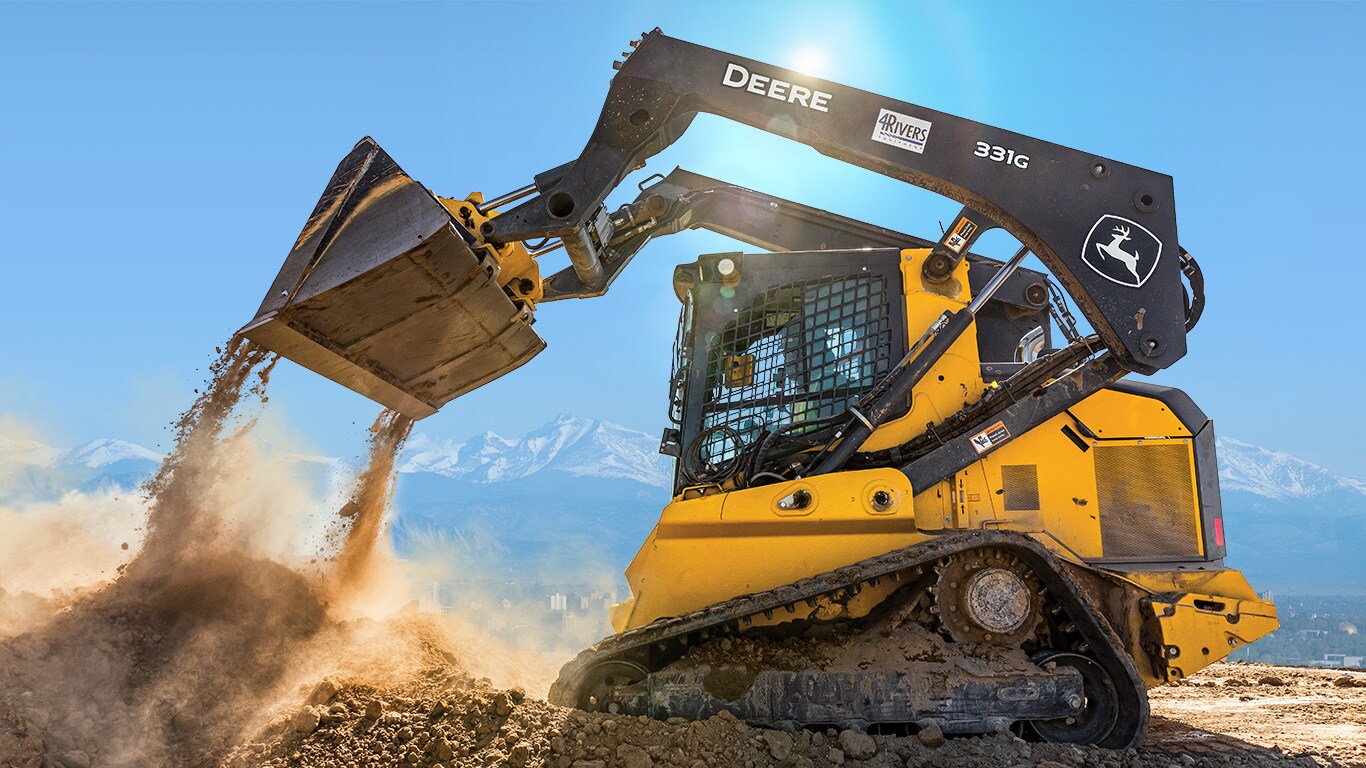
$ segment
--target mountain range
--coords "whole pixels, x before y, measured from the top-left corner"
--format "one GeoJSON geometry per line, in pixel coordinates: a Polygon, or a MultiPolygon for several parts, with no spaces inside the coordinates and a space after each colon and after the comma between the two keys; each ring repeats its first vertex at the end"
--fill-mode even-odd
{"type": "Polygon", "coordinates": [[[522,479],[540,472],[558,472],[577,477],[595,477],[636,482],[649,486],[668,487],[672,476],[672,462],[658,453],[658,440],[638,431],[608,422],[563,415],[518,438],[505,438],[489,432],[462,442],[436,439],[419,432],[409,440],[400,464],[400,473],[429,473],[481,483],[507,482],[522,479]]]}
{"type": "MultiPolygon", "coordinates": [[[[459,442],[420,433],[413,435],[400,459],[392,538],[401,553],[429,549],[458,552],[462,560],[513,578],[552,578],[557,574],[619,574],[650,530],[670,495],[672,460],[657,453],[658,438],[614,423],[563,415],[517,438],[487,432],[459,442]]],[[[1366,529],[1366,484],[1283,453],[1221,436],[1218,449],[1230,564],[1243,569],[1256,587],[1306,593],[1366,593],[1366,529]]],[[[105,438],[64,451],[35,441],[0,437],[0,505],[35,498],[57,499],[66,490],[93,491],[134,487],[158,465],[161,455],[127,441],[105,438]]],[[[347,471],[346,461],[300,456],[309,473],[347,471]]]]}

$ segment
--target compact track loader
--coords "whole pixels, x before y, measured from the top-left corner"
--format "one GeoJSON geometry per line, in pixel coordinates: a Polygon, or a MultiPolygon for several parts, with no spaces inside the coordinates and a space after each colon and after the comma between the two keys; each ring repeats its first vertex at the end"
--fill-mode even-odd
{"type": "Polygon", "coordinates": [[[672,286],[682,305],[662,452],[676,457],[675,496],[626,572],[634,596],[612,610],[615,633],[564,666],[550,699],[589,710],[701,719],[725,710],[757,725],[913,729],[933,723],[947,733],[1026,732],[1044,740],[1126,747],[1138,744],[1147,722],[1147,687],[1183,678],[1278,627],[1275,609],[1227,567],[1212,423],[1183,392],[1123,378],[1162,370],[1180,359],[1205,302],[1197,263],[1178,244],[1172,180],[1168,176],[649,32],[618,67],[600,118],[581,156],[498,198],[440,199],[418,184],[369,138],[343,159],[245,336],[415,419],[523,364],[545,346],[531,324],[541,302],[600,296],[650,239],[693,227],[719,231],[765,252],[712,254],[676,268],[672,286]],[[698,112],[717,114],[809,145],[828,156],[932,190],[965,206],[939,239],[923,240],[680,170],[647,180],[637,200],[610,211],[603,202],[625,176],[682,135],[698,112]],[[971,253],[981,233],[999,226],[1022,244],[1004,264],[971,253]],[[543,279],[539,259],[561,248],[570,265],[543,279]],[[1069,296],[1095,333],[1081,333],[1064,295],[1069,296]],[[1020,266],[1032,251],[1053,276],[1020,266]]]}

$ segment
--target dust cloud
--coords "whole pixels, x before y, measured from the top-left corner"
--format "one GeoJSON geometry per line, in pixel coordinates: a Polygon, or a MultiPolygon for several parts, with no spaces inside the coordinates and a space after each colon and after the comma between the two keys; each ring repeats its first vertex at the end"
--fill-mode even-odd
{"type": "Polygon", "coordinates": [[[395,462],[413,422],[393,412],[383,412],[371,430],[367,462],[318,532],[321,501],[296,477],[281,445],[265,445],[256,434],[275,356],[236,336],[218,351],[206,388],[175,424],[175,446],[138,498],[71,495],[44,508],[2,509],[0,593],[0,765],[48,766],[218,765],[245,736],[293,715],[304,689],[330,674],[379,680],[409,673],[435,660],[458,672],[457,643],[448,622],[395,609],[409,592],[382,536],[393,488],[395,462]]]}
{"type": "MultiPolygon", "coordinates": [[[[71,491],[54,501],[30,501],[0,505],[0,586],[9,593],[43,596],[68,595],[89,585],[114,577],[140,545],[147,512],[145,500],[136,494],[113,491],[81,492],[71,491]]],[[[21,629],[23,625],[8,626],[0,616],[0,637],[6,637],[21,629]]]]}

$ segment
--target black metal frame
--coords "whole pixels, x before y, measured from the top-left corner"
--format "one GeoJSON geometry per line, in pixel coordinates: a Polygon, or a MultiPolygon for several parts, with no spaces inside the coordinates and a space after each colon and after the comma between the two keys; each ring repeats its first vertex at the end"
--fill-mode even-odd
{"type": "Polygon", "coordinates": [[[606,269],[600,257],[605,199],[628,173],[678,139],[698,112],[711,113],[802,142],[831,157],[920,186],[965,204],[1011,233],[1038,256],[1059,279],[1110,350],[1125,368],[1145,374],[1168,367],[1185,354],[1185,315],[1172,181],[1169,176],[1073,149],[671,38],[656,30],[643,36],[613,79],[600,119],[579,159],[536,176],[537,195],[484,225],[483,236],[499,242],[560,236],[580,277],[590,287],[602,286],[606,269]],[[1150,277],[1138,288],[1117,284],[1085,264],[1082,258],[1093,228],[1107,215],[1123,216],[1147,229],[1171,253],[1157,261],[1150,277]],[[918,150],[876,140],[877,126],[890,116],[916,127],[918,150]],[[1029,158],[1027,166],[994,160],[996,149],[1029,158]],[[737,84],[733,72],[747,75],[737,84]]]}
{"type": "Polygon", "coordinates": [[[978,422],[975,427],[990,420],[992,427],[1000,425],[1002,432],[985,446],[973,440],[981,433],[975,429],[945,438],[939,447],[902,467],[901,471],[908,477],[915,492],[923,491],[971,465],[1016,437],[1029,431],[1098,391],[1118,381],[1126,371],[1111,354],[1103,354],[1097,358],[1083,363],[1073,370],[1053,380],[1040,389],[1022,397],[998,413],[978,422]]]}
{"type": "MultiPolygon", "coordinates": [[[[708,428],[705,417],[714,403],[717,372],[708,338],[724,335],[737,318],[743,320],[756,303],[764,302],[775,288],[799,284],[808,289],[827,282],[871,276],[881,280],[881,303],[876,310],[885,345],[876,356],[882,367],[869,372],[871,380],[867,387],[844,393],[851,396],[822,415],[827,418],[842,415],[846,407],[878,383],[907,351],[904,291],[898,249],[872,249],[841,252],[836,262],[830,252],[805,252],[745,254],[716,254],[700,257],[694,268],[700,280],[692,288],[692,327],[681,329],[680,346],[690,354],[690,363],[683,372],[683,407],[680,424],[681,467],[692,459],[691,453],[706,446],[698,442],[708,428]],[[729,258],[742,279],[728,282],[717,271],[717,262],[729,258]]],[[[682,472],[676,479],[678,488],[701,481],[682,472]]],[[[795,366],[811,364],[812,360],[785,359],[782,365],[795,366]]],[[[793,400],[821,399],[814,391],[793,400]]],[[[756,375],[770,374],[761,359],[756,375]]],[[[764,425],[770,431],[781,424],[774,423],[764,425]]],[[[730,452],[721,458],[734,458],[730,452]]],[[[735,428],[727,419],[723,424],[735,428]]]]}
{"type": "MultiPolygon", "coordinates": [[[[824,251],[870,248],[936,248],[934,242],[677,168],[643,186],[636,200],[620,207],[611,217],[618,227],[602,253],[606,280],[598,289],[586,286],[571,266],[546,278],[543,302],[603,295],[627,264],[652,239],[690,229],[705,229],[771,252],[824,251]]],[[[1021,336],[1035,328],[1043,328],[1046,348],[1051,348],[1052,338],[1047,274],[1022,268],[1013,273],[977,315],[978,350],[982,361],[1011,362],[1021,336]]],[[[965,248],[971,292],[976,295],[1002,267],[1002,262],[970,252],[965,248]]]]}

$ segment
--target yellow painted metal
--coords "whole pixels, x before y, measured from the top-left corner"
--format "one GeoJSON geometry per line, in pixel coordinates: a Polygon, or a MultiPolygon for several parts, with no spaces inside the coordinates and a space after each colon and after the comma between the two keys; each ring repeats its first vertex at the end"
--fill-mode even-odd
{"type": "MultiPolygon", "coordinates": [[[[619,627],[637,626],[662,616],[678,615],[739,594],[765,589],[920,541],[937,532],[966,529],[1002,529],[1027,533],[1061,557],[1074,562],[1103,559],[1093,450],[1083,451],[1061,428],[1078,429],[1077,421],[1064,412],[941,483],[914,496],[903,473],[890,469],[839,473],[746,490],[718,492],[669,504],[656,528],[626,572],[636,600],[619,627]],[[1006,510],[1003,489],[1003,468],[1025,465],[1037,468],[1038,508],[1006,510]],[[777,501],[799,489],[808,491],[813,501],[805,508],[783,509],[777,501]],[[886,511],[873,508],[870,501],[880,489],[895,501],[886,511]]],[[[1152,592],[1189,591],[1254,598],[1237,572],[1232,577],[1195,571],[1188,575],[1126,574],[1140,586],[1152,592]],[[1199,584],[1181,579],[1205,580],[1199,584]]],[[[1093,414],[1093,423],[1118,435],[1131,410],[1161,415],[1149,397],[1108,391],[1092,397],[1104,397],[1108,410],[1093,414]]],[[[1190,437],[1104,441],[1111,445],[1180,445],[1193,452],[1190,437]]]]}
{"type": "MultiPolygon", "coordinates": [[[[1205,562],[1174,563],[1171,571],[1125,571],[1122,564],[1106,558],[1101,525],[1102,505],[1096,466],[1097,448],[1181,446],[1186,452],[1191,482],[1173,493],[1191,495],[1169,514],[1188,508],[1200,526],[1193,435],[1163,402],[1139,394],[1104,389],[936,485],[914,495],[905,475],[893,468],[851,471],[742,490],[713,486],[686,489],[669,506],[625,573],[634,597],[612,609],[611,619],[618,632],[641,626],[662,617],[680,615],[735,596],[762,591],[961,529],[1006,529],[1028,534],[1060,557],[1122,587],[1124,611],[1110,616],[1149,686],[1185,676],[1276,628],[1275,607],[1259,599],[1239,571],[1207,570],[1205,562]],[[1008,472],[1034,480],[1036,497],[1006,497],[1008,472]],[[810,500],[804,505],[790,503],[799,490],[810,500]]],[[[879,428],[864,446],[871,451],[902,443],[981,396],[984,390],[974,333],[968,333],[934,366],[915,391],[911,411],[879,428]]],[[[920,270],[928,249],[902,251],[908,339],[912,344],[943,311],[961,309],[969,299],[966,263],[945,284],[924,283],[920,270]]],[[[885,582],[841,603],[796,604],[755,619],[755,624],[862,616],[895,590],[896,584],[885,582]]],[[[751,375],[742,362],[733,365],[737,379],[751,375]]],[[[1153,498],[1155,506],[1172,501],[1153,498]]]]}
{"type": "MultiPolygon", "coordinates": [[[[1184,593],[1151,598],[1146,604],[1147,612],[1158,628],[1160,647],[1151,655],[1168,682],[1182,679],[1225,657],[1233,651],[1277,629],[1279,625],[1276,607],[1269,602],[1255,598],[1239,599],[1217,594],[1184,593]]],[[[1240,578],[1238,572],[1227,572],[1240,578]]]]}
{"type": "Polygon", "coordinates": [[[1191,437],[1192,433],[1166,405],[1158,400],[1112,390],[1101,390],[1069,410],[1080,422],[1084,424],[1098,437],[1104,439],[1121,438],[1176,437],[1191,437]]]}
{"type": "Polygon", "coordinates": [[[753,385],[755,372],[755,355],[747,353],[727,355],[724,361],[725,371],[723,381],[725,388],[739,388],[753,385]]]}
{"type": "MultiPolygon", "coordinates": [[[[955,342],[924,377],[914,391],[911,409],[903,416],[883,424],[865,441],[864,450],[879,450],[900,444],[924,432],[927,424],[940,422],[980,398],[984,388],[975,333],[968,332],[955,342]]],[[[968,284],[968,262],[963,260],[944,284],[929,283],[922,276],[922,266],[931,249],[909,249],[902,251],[901,263],[905,297],[906,331],[908,343],[914,344],[942,313],[964,308],[971,299],[968,284]]]]}
{"type": "Polygon", "coordinates": [[[1242,573],[1237,570],[1219,570],[1119,571],[1123,578],[1153,593],[1184,593],[1188,592],[1219,596],[1238,601],[1255,601],[1259,598],[1242,573]]]}
{"type": "Polygon", "coordinates": [[[660,617],[678,615],[738,595],[764,590],[925,540],[916,529],[909,482],[903,474],[890,468],[846,472],[674,502],[665,508],[657,525],[625,572],[634,597],[628,606],[613,611],[613,624],[620,630],[644,625],[660,617]],[[777,502],[799,489],[807,491],[811,501],[802,509],[783,509],[777,502]],[[878,504],[879,492],[886,494],[887,504],[878,504]]]}
{"type": "MultiPolygon", "coordinates": [[[[1073,559],[1095,559],[1103,557],[1094,451],[1083,451],[1062,429],[1067,426],[1079,440],[1082,427],[1070,414],[1074,408],[1019,436],[951,478],[917,495],[915,503],[921,529],[1001,529],[1040,534],[1036,538],[1053,548],[1069,553],[1073,559]],[[1006,510],[1003,477],[1006,467],[1034,467],[1038,484],[1037,508],[1006,510]]],[[[1083,401],[1089,420],[1085,428],[1104,428],[1117,437],[1133,435],[1125,426],[1136,422],[1136,412],[1161,428],[1152,432],[1190,435],[1187,429],[1175,430],[1166,419],[1179,424],[1159,401],[1131,393],[1103,390],[1083,401]]],[[[1180,445],[1188,449],[1192,480],[1189,491],[1193,499],[1197,492],[1193,441],[1190,437],[1104,440],[1105,446],[1147,446],[1180,445]]],[[[1090,447],[1099,441],[1083,440],[1090,447]]]]}
{"type": "Polygon", "coordinates": [[[474,192],[463,200],[441,197],[437,198],[455,218],[461,222],[476,239],[476,243],[472,246],[477,252],[481,249],[493,254],[499,265],[498,281],[510,294],[513,299],[526,301],[534,308],[535,303],[542,299],[543,287],[537,261],[519,241],[496,246],[483,242],[480,232],[482,224],[499,215],[496,211],[485,214],[480,212],[477,206],[485,202],[482,193],[474,192]]]}

